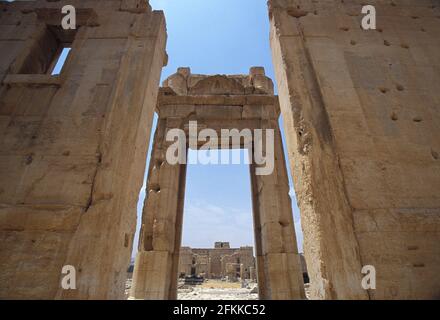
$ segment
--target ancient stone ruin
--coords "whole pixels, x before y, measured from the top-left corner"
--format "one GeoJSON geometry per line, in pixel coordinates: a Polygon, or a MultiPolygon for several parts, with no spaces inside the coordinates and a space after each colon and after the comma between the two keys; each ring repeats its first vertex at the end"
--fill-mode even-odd
{"type": "MultiPolygon", "coordinates": [[[[168,148],[173,143],[165,138],[169,129],[181,128],[187,137],[192,130],[187,126],[192,121],[197,121],[197,129],[210,128],[222,136],[221,129],[264,129],[269,128],[275,130],[274,144],[275,156],[274,171],[269,175],[256,175],[257,164],[250,165],[257,267],[260,298],[271,299],[286,299],[303,298],[303,285],[294,229],[287,173],[278,121],[279,113],[278,100],[273,94],[273,82],[265,76],[264,69],[256,67],[251,69],[249,75],[224,76],[220,75],[211,76],[192,74],[189,68],[180,68],[177,73],[165,80],[159,94],[157,108],[159,119],[154,139],[147,184],[147,196],[145,201],[139,247],[133,278],[132,297],[138,299],[175,299],[177,295],[177,282],[179,266],[185,187],[186,164],[171,164],[165,159],[168,148]]],[[[228,138],[228,145],[219,142],[217,148],[252,148],[256,142],[252,140],[240,139],[236,141],[228,138]]],[[[188,144],[187,148],[198,148],[201,146],[188,144]]]]}
{"type": "Polygon", "coordinates": [[[256,264],[252,246],[248,246],[237,248],[230,248],[229,242],[216,242],[214,248],[200,248],[180,247],[179,272],[179,277],[192,276],[200,276],[206,279],[222,279],[226,278],[230,281],[235,281],[239,278],[243,280],[249,279],[256,280],[255,268],[256,264]]]}
{"type": "MultiPolygon", "coordinates": [[[[268,10],[271,28],[270,40],[279,96],[262,68],[252,67],[248,75],[197,75],[182,67],[159,87],[162,67],[167,63],[165,18],[161,11],[153,11],[146,0],[1,1],[0,7],[0,299],[123,299],[126,274],[131,255],[136,223],[136,206],[143,179],[154,111],[160,115],[154,141],[131,297],[142,299],[176,299],[186,165],[166,163],[164,156],[169,143],[165,138],[169,129],[180,128],[188,136],[190,120],[218,132],[222,129],[274,129],[275,161],[272,175],[256,175],[259,165],[250,164],[256,256],[256,271],[261,299],[304,299],[304,284],[294,231],[285,158],[289,162],[300,210],[311,299],[438,299],[440,295],[440,8],[439,0],[366,1],[377,9],[377,29],[364,30],[360,27],[363,3],[357,0],[269,0],[268,10]],[[66,30],[61,27],[63,5],[73,5],[77,11],[77,30],[66,30]],[[76,269],[76,288],[65,290],[61,285],[65,265],[76,269]],[[363,267],[374,266],[377,280],[376,289],[362,287],[363,267]],[[55,62],[63,49],[72,48],[59,75],[52,75],[55,62]],[[278,119],[282,115],[287,148],[284,156],[278,119]]],[[[255,140],[222,146],[218,148],[247,148],[255,144],[255,140]]],[[[237,272],[237,264],[225,258],[224,272],[237,272]]]]}

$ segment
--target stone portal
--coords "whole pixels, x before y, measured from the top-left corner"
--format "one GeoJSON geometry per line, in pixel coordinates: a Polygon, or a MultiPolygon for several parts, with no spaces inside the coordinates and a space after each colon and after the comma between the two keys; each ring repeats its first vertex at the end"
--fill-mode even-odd
{"type": "MultiPolygon", "coordinates": [[[[274,129],[274,171],[268,175],[257,175],[258,164],[250,164],[257,270],[260,299],[299,299],[304,298],[303,282],[294,229],[287,173],[278,122],[279,114],[278,98],[273,95],[273,82],[265,76],[264,68],[251,68],[249,75],[226,76],[222,75],[209,76],[191,74],[189,68],[180,68],[177,73],[165,80],[159,94],[157,109],[159,117],[154,140],[147,185],[147,194],[143,213],[139,249],[136,260],[131,297],[137,299],[177,299],[177,284],[184,203],[186,164],[170,165],[165,158],[167,149],[173,142],[166,141],[167,131],[180,127],[188,138],[189,132],[188,125],[190,121],[197,121],[198,129],[209,128],[215,130],[220,137],[222,129],[274,129]]],[[[218,144],[218,148],[250,148],[256,146],[253,140],[218,144]]],[[[200,148],[200,145],[191,146],[186,147],[200,148]]]]}

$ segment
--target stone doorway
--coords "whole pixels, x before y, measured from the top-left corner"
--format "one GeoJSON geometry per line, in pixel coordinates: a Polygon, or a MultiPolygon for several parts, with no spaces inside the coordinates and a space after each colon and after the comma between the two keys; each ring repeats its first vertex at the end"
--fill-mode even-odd
{"type": "MultiPolygon", "coordinates": [[[[154,139],[147,184],[147,194],[144,206],[138,253],[136,258],[131,296],[135,299],[176,299],[179,258],[181,243],[186,173],[186,164],[169,164],[166,159],[167,150],[173,142],[167,141],[166,136],[170,129],[180,128],[188,142],[194,132],[189,124],[196,121],[198,126],[195,131],[198,136],[201,129],[210,128],[222,138],[222,129],[231,130],[274,130],[273,141],[274,160],[271,174],[259,175],[260,165],[251,162],[250,166],[257,272],[260,299],[304,299],[304,287],[296,241],[289,193],[288,178],[278,121],[279,115],[278,99],[273,94],[273,83],[265,74],[263,68],[253,67],[249,75],[227,76],[218,75],[212,76],[190,74],[189,68],[180,68],[177,73],[165,80],[159,94],[157,109],[159,117],[154,139]]],[[[219,143],[217,148],[246,148],[253,151],[259,146],[255,138],[251,140],[228,141],[229,144],[219,143]]],[[[202,147],[203,143],[186,146],[195,149],[202,147]]]]}

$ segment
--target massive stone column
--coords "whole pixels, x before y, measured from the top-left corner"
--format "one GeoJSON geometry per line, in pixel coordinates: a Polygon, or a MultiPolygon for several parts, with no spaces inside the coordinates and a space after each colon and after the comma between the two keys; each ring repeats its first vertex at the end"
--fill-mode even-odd
{"type": "Polygon", "coordinates": [[[169,119],[159,119],[154,141],[146,190],[146,196],[143,214],[139,248],[135,263],[132,290],[130,296],[135,299],[176,299],[178,270],[182,228],[185,183],[186,165],[182,164],[170,164],[166,159],[167,148],[172,142],[166,142],[166,136],[168,129],[183,128],[183,120],[167,118],[169,119]]]}
{"type": "Polygon", "coordinates": [[[153,12],[146,1],[136,0],[72,1],[18,1],[0,4],[0,279],[0,297],[26,299],[124,299],[126,272],[130,260],[136,223],[136,204],[144,173],[149,138],[161,71],[166,58],[165,48],[166,34],[163,12],[153,12]],[[61,7],[72,4],[77,10],[77,29],[68,31],[61,29],[61,7]],[[62,269],[67,264],[76,270],[76,287],[65,291],[61,286],[62,269]],[[51,74],[61,44],[72,48],[59,76],[51,74]]]}
{"type": "Polygon", "coordinates": [[[271,43],[291,169],[302,218],[305,256],[311,280],[311,297],[317,299],[405,299],[438,298],[440,294],[440,197],[438,191],[440,187],[439,136],[440,31],[439,8],[428,0],[413,0],[397,2],[367,1],[376,8],[377,28],[372,30],[363,30],[360,23],[363,18],[361,2],[353,0],[331,1],[270,0],[269,5],[271,25],[271,43]],[[364,290],[361,285],[361,268],[366,265],[375,266],[377,279],[375,290],[364,290]]]}
{"type": "MultiPolygon", "coordinates": [[[[260,299],[286,300],[291,299],[304,299],[304,285],[301,272],[293,219],[287,172],[279,127],[275,119],[261,121],[261,128],[265,130],[274,130],[274,169],[272,173],[267,175],[258,175],[256,171],[258,165],[254,164],[250,166],[253,204],[254,224],[256,247],[256,254],[259,295],[260,299]]],[[[254,141],[254,149],[258,142],[254,141]]],[[[269,151],[264,147],[265,152],[269,151]]]]}

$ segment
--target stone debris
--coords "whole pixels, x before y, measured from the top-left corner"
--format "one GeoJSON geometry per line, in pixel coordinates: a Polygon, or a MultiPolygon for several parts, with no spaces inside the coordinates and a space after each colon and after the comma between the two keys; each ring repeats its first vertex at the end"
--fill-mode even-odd
{"type": "Polygon", "coordinates": [[[192,291],[184,290],[178,290],[178,299],[181,300],[258,300],[258,292],[244,288],[214,288],[198,287],[194,287],[192,291]]]}
{"type": "Polygon", "coordinates": [[[196,288],[193,293],[189,293],[178,291],[178,299],[181,300],[258,300],[258,293],[245,289],[220,289],[200,288],[196,288]]]}

